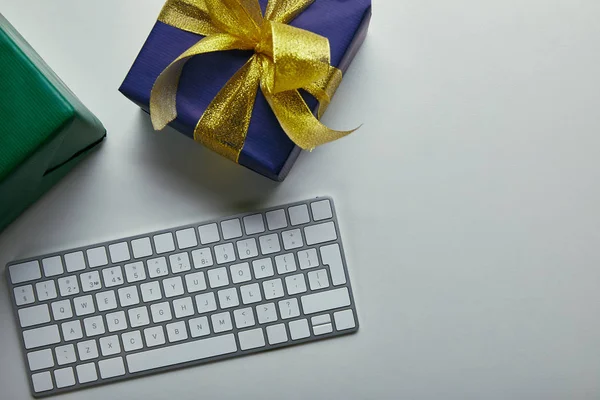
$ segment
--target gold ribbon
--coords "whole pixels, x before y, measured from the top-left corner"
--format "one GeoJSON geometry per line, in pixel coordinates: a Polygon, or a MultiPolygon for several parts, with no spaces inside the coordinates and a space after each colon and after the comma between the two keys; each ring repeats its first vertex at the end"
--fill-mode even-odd
{"type": "Polygon", "coordinates": [[[243,67],[239,69],[220,91],[207,108],[195,127],[194,138],[212,150],[237,162],[245,141],[257,92],[260,87],[282,128],[291,140],[302,149],[311,150],[320,145],[336,140],[353,132],[332,130],[325,126],[314,116],[297,89],[304,89],[319,101],[318,118],[323,114],[342,79],[342,71],[330,65],[330,50],[328,38],[292,26],[286,25],[315,0],[269,0],[264,17],[258,0],[168,0],[159,17],[159,21],[180,29],[205,36],[182,54],[163,71],[154,83],[150,100],[150,112],[154,129],[161,130],[177,117],[176,102],[177,89],[183,67],[190,58],[205,53],[230,50],[254,50],[253,54],[243,67]]]}

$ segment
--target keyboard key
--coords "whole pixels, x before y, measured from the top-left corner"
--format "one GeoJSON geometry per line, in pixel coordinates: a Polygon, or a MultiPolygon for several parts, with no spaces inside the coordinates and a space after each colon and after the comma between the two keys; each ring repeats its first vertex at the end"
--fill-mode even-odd
{"type": "Polygon", "coordinates": [[[166,327],[168,340],[172,343],[177,342],[188,339],[187,331],[186,329],[185,322],[181,321],[169,324],[166,327]]]}
{"type": "Polygon", "coordinates": [[[165,344],[165,339],[164,332],[162,326],[157,326],[155,327],[148,328],[144,330],[144,334],[147,346],[152,347],[160,345],[165,344]]]}
{"type": "Polygon", "coordinates": [[[275,259],[278,274],[284,274],[294,272],[298,269],[297,268],[296,263],[294,255],[290,253],[291,254],[280,255],[276,256],[275,259]]]}
{"type": "Polygon", "coordinates": [[[159,282],[153,281],[155,282],[151,282],[145,283],[140,285],[140,289],[142,294],[142,298],[144,302],[150,302],[162,299],[162,295],[160,287],[159,282]]]}
{"type": "Polygon", "coordinates": [[[36,283],[36,288],[37,296],[39,301],[44,301],[54,299],[58,296],[56,288],[54,281],[46,281],[42,282],[36,283]]]}
{"type": "Polygon", "coordinates": [[[58,365],[65,365],[73,363],[77,361],[77,359],[74,346],[71,344],[57,347],[55,349],[56,358],[58,365]]]}
{"type": "Polygon", "coordinates": [[[41,278],[41,272],[38,260],[12,265],[9,268],[10,277],[13,284],[17,284],[34,280],[41,278]]]}
{"type": "Polygon", "coordinates": [[[62,301],[52,302],[51,306],[54,319],[58,321],[61,320],[71,318],[73,314],[70,301],[68,300],[60,300],[62,301]]]}
{"type": "Polygon", "coordinates": [[[271,211],[266,213],[267,222],[269,230],[275,230],[285,228],[288,226],[285,211],[282,209],[279,210],[271,211]]]}
{"type": "Polygon", "coordinates": [[[102,335],[106,332],[105,327],[102,316],[95,316],[83,319],[86,336],[90,337],[102,335]]]}
{"type": "Polygon", "coordinates": [[[244,227],[247,235],[252,235],[257,233],[261,233],[265,231],[265,228],[263,218],[261,214],[254,214],[256,215],[247,216],[243,218],[244,227]]]}
{"type": "Polygon", "coordinates": [[[126,356],[129,372],[134,373],[178,364],[217,356],[237,352],[237,346],[233,333],[219,336],[180,344],[132,354],[126,356]]]}
{"type": "Polygon", "coordinates": [[[257,316],[260,324],[264,324],[274,322],[278,320],[275,305],[274,303],[269,303],[257,306],[256,307],[257,316]]]}
{"type": "Polygon", "coordinates": [[[23,332],[24,343],[26,349],[31,349],[45,346],[58,343],[61,341],[57,325],[52,325],[43,327],[27,330],[23,332]]]}
{"type": "Polygon", "coordinates": [[[77,349],[80,360],[84,361],[93,359],[98,358],[99,355],[97,345],[95,340],[86,340],[88,341],[79,342],[77,345],[77,349]]]}
{"type": "Polygon", "coordinates": [[[331,323],[331,318],[329,314],[325,314],[323,315],[315,316],[311,318],[311,323],[313,327],[316,326],[331,323]]]}
{"type": "Polygon", "coordinates": [[[272,262],[270,258],[266,258],[264,259],[256,260],[252,262],[254,273],[256,279],[261,279],[272,276],[274,275],[274,271],[272,262]]]}
{"type": "Polygon", "coordinates": [[[46,258],[42,260],[42,264],[44,271],[44,275],[47,277],[52,277],[57,275],[61,275],[64,271],[62,261],[59,255],[54,257],[46,258]]]}
{"type": "Polygon", "coordinates": [[[251,308],[245,308],[243,309],[238,309],[234,311],[234,317],[236,328],[241,329],[253,326],[255,325],[255,321],[253,312],[251,308]]]}
{"type": "Polygon", "coordinates": [[[136,286],[129,286],[131,287],[120,288],[118,291],[119,300],[122,307],[127,307],[139,304],[140,300],[139,299],[138,291],[136,286]]]}
{"type": "Polygon", "coordinates": [[[100,344],[101,352],[103,356],[108,356],[117,354],[121,352],[121,348],[118,337],[119,336],[113,335],[112,336],[108,336],[100,338],[99,342],[100,344]]]}
{"type": "Polygon", "coordinates": [[[86,252],[90,268],[93,268],[106,265],[108,264],[108,260],[106,250],[104,247],[99,247],[95,248],[89,249],[86,252]]]}
{"type": "Polygon", "coordinates": [[[179,296],[184,294],[183,282],[180,276],[173,277],[163,280],[163,287],[166,299],[167,298],[179,296]]]}
{"type": "Polygon", "coordinates": [[[313,331],[316,336],[325,334],[333,332],[333,328],[331,323],[315,326],[313,326],[313,331]]]}
{"type": "Polygon", "coordinates": [[[125,375],[125,370],[123,361],[122,357],[117,357],[111,359],[101,360],[98,364],[98,368],[100,372],[100,376],[104,379],[107,379],[113,377],[125,375]]]}
{"type": "Polygon", "coordinates": [[[58,369],[54,371],[54,376],[56,383],[57,388],[63,388],[65,387],[74,386],[76,382],[75,381],[74,372],[72,367],[68,367],[66,368],[58,369]]]}
{"type": "Polygon", "coordinates": [[[259,284],[254,282],[253,284],[242,286],[240,288],[241,295],[243,304],[252,304],[258,302],[262,300],[259,284]]]}
{"type": "Polygon", "coordinates": [[[188,323],[191,335],[194,338],[210,335],[210,330],[208,321],[208,317],[198,317],[200,318],[195,318],[188,321],[188,323]]]}
{"type": "Polygon", "coordinates": [[[98,380],[98,377],[95,365],[94,363],[86,363],[88,364],[77,365],[76,369],[78,381],[82,384],[92,382],[98,380]]]}
{"type": "Polygon", "coordinates": [[[151,304],[150,308],[152,316],[152,319],[155,324],[158,323],[171,320],[172,316],[170,306],[168,302],[161,302],[163,303],[151,304]]]}
{"type": "Polygon", "coordinates": [[[217,264],[221,264],[228,263],[236,261],[236,258],[233,243],[225,243],[227,244],[219,245],[215,246],[214,248],[217,264]]]}
{"type": "Polygon", "coordinates": [[[252,278],[250,272],[250,268],[248,262],[243,263],[230,266],[230,270],[232,278],[233,283],[240,283],[250,281],[252,278]]]}
{"type": "Polygon", "coordinates": [[[180,253],[169,256],[169,262],[171,267],[171,271],[175,274],[185,272],[191,270],[191,266],[189,257],[187,253],[180,253]]]}
{"type": "Polygon", "coordinates": [[[268,235],[259,237],[261,252],[263,255],[267,255],[279,252],[281,248],[278,236],[277,234],[272,234],[268,235]]]}
{"type": "Polygon", "coordinates": [[[247,350],[266,346],[264,335],[261,328],[251,330],[243,331],[238,333],[238,337],[240,344],[241,350],[247,350]]]}
{"type": "Polygon", "coordinates": [[[115,267],[107,268],[102,271],[103,276],[106,288],[111,287],[122,285],[124,282],[121,267],[116,265],[115,267]]]}
{"type": "Polygon", "coordinates": [[[334,287],[335,286],[346,284],[346,279],[344,271],[340,249],[339,244],[335,244],[326,246],[320,248],[321,256],[324,265],[328,265],[334,287]]]}
{"type": "Polygon", "coordinates": [[[283,300],[278,302],[280,314],[282,319],[287,319],[296,317],[300,315],[300,312],[297,299],[291,298],[292,299],[283,300]]]}
{"type": "Polygon", "coordinates": [[[311,290],[319,290],[327,288],[330,286],[328,277],[327,272],[324,268],[320,270],[314,271],[309,272],[308,275],[309,283],[311,290]]]}
{"type": "Polygon", "coordinates": [[[81,324],[79,320],[73,320],[75,321],[66,322],[61,325],[64,341],[70,341],[80,339],[84,336],[83,335],[81,324]]]}
{"type": "Polygon", "coordinates": [[[147,306],[143,306],[141,307],[133,308],[128,310],[128,314],[130,323],[132,328],[135,328],[151,324],[150,321],[147,306]]]}
{"type": "Polygon", "coordinates": [[[239,299],[237,294],[237,290],[234,288],[230,288],[218,291],[219,302],[221,309],[236,307],[239,305],[239,299]]]}
{"type": "Polygon", "coordinates": [[[176,232],[176,236],[179,249],[185,249],[197,246],[198,244],[194,228],[187,228],[189,229],[181,230],[176,232]]]}
{"type": "Polygon", "coordinates": [[[310,220],[308,212],[308,207],[304,204],[296,206],[292,207],[291,206],[288,210],[290,217],[291,224],[294,226],[308,223],[310,220]]]}
{"type": "Polygon", "coordinates": [[[200,314],[213,311],[217,309],[215,297],[213,292],[209,292],[195,296],[195,300],[199,315],[200,314]]]}
{"type": "Polygon", "coordinates": [[[305,314],[311,314],[334,309],[350,305],[350,300],[348,288],[344,287],[343,288],[306,295],[301,297],[302,306],[305,314]]]}
{"type": "Polygon", "coordinates": [[[50,372],[44,372],[40,373],[34,374],[33,373],[32,378],[34,392],[38,393],[50,390],[54,388],[52,381],[52,378],[50,372]]]}
{"type": "Polygon", "coordinates": [[[282,238],[285,250],[289,250],[299,248],[303,246],[303,242],[301,233],[299,229],[295,229],[290,231],[286,231],[282,233],[282,238]]]}
{"type": "Polygon", "coordinates": [[[283,297],[284,295],[283,285],[281,279],[272,279],[274,280],[264,281],[263,284],[263,290],[265,295],[265,299],[268,300],[283,297]]]}
{"type": "Polygon", "coordinates": [[[354,328],[356,325],[354,317],[354,314],[352,310],[345,310],[334,313],[334,318],[337,331],[341,331],[354,328]]]}
{"type": "Polygon", "coordinates": [[[100,279],[100,275],[98,271],[92,271],[88,272],[85,272],[80,275],[82,286],[84,292],[88,292],[97,290],[101,290],[102,286],[100,279]]]}
{"type": "Polygon", "coordinates": [[[210,248],[206,248],[202,249],[192,251],[192,256],[194,268],[198,269],[213,266],[213,261],[212,254],[210,248]]]}
{"type": "Polygon", "coordinates": [[[198,230],[200,238],[201,243],[204,245],[213,243],[218,242],[220,238],[217,226],[214,222],[213,224],[204,225],[199,227],[198,230]]]}
{"type": "Polygon", "coordinates": [[[321,201],[311,203],[311,209],[314,221],[319,221],[329,219],[333,217],[330,201],[326,199],[321,201]]]}
{"type": "Polygon", "coordinates": [[[83,316],[93,314],[95,310],[93,299],[91,295],[85,295],[87,296],[78,297],[73,300],[76,316],[83,316]]]}
{"type": "Polygon", "coordinates": [[[115,309],[117,306],[115,292],[111,290],[111,291],[102,292],[96,294],[96,302],[98,306],[98,311],[105,311],[115,309]]]}
{"type": "Polygon", "coordinates": [[[217,288],[229,285],[229,281],[226,268],[222,266],[222,268],[213,269],[208,272],[208,276],[211,288],[217,288]]]}
{"type": "Polygon", "coordinates": [[[119,263],[125,261],[129,261],[131,258],[128,246],[126,242],[117,243],[109,245],[109,251],[112,263],[119,263]]]}
{"type": "Polygon", "coordinates": [[[165,257],[160,257],[158,258],[147,260],[148,270],[150,278],[155,278],[168,275],[168,269],[166,259],[165,257]]]}
{"type": "Polygon", "coordinates": [[[64,256],[67,272],[74,272],[86,269],[86,264],[84,258],[83,252],[81,251],[67,254],[64,256]]]}
{"type": "Polygon", "coordinates": [[[79,293],[79,287],[77,279],[74,275],[58,279],[58,284],[61,296],[65,296],[74,295],[79,293]]]}
{"type": "Polygon", "coordinates": [[[35,298],[32,285],[22,286],[14,289],[14,294],[17,306],[27,305],[35,302],[35,298]]]}
{"type": "Polygon", "coordinates": [[[106,320],[109,333],[110,332],[114,332],[121,331],[127,329],[127,323],[124,311],[120,311],[112,313],[106,314],[106,320]]]}
{"type": "Polygon", "coordinates": [[[146,237],[147,238],[143,238],[137,239],[131,241],[132,250],[135,258],[141,258],[150,256],[153,254],[150,239],[146,237]]]}
{"type": "Polygon", "coordinates": [[[126,278],[128,283],[132,283],[145,280],[146,278],[146,274],[144,266],[142,262],[134,262],[136,263],[131,263],[124,266],[126,278]]]}
{"type": "Polygon", "coordinates": [[[315,268],[319,266],[319,262],[316,249],[310,249],[298,251],[297,255],[300,267],[302,270],[306,269],[315,268]]]}
{"type": "Polygon", "coordinates": [[[193,315],[194,313],[193,302],[191,297],[184,297],[186,298],[177,299],[173,301],[173,307],[176,318],[181,318],[193,315]]]}
{"type": "Polygon", "coordinates": [[[23,328],[50,322],[50,315],[48,305],[45,304],[19,309],[18,314],[21,326],[23,328]]]}
{"type": "Polygon", "coordinates": [[[223,234],[224,240],[228,240],[238,238],[242,236],[242,232],[240,222],[238,218],[230,220],[221,222],[221,227],[223,234]]]}
{"type": "Polygon", "coordinates": [[[49,349],[42,350],[31,352],[27,354],[28,362],[30,370],[33,371],[50,368],[54,366],[54,360],[52,355],[52,351],[49,349]]]}
{"type": "Polygon", "coordinates": [[[307,291],[306,282],[303,274],[299,274],[295,275],[286,277],[285,280],[287,291],[290,296],[293,295],[306,292],[307,291]]]}
{"type": "Polygon", "coordinates": [[[333,221],[321,224],[309,226],[304,229],[307,245],[311,245],[323,243],[335,240],[337,239],[337,235],[333,221]]]}
{"type": "Polygon", "coordinates": [[[237,242],[237,247],[239,256],[241,260],[242,260],[258,256],[258,251],[257,247],[256,240],[257,239],[252,238],[243,240],[237,242]]]}
{"type": "Polygon", "coordinates": [[[232,330],[233,328],[230,313],[228,312],[222,312],[224,313],[214,314],[211,317],[212,326],[215,333],[219,333],[232,330]]]}
{"type": "Polygon", "coordinates": [[[309,327],[308,322],[305,318],[301,320],[293,321],[289,323],[290,335],[293,340],[298,340],[309,337],[310,335],[309,327]]]}
{"type": "Polygon", "coordinates": [[[134,331],[132,332],[127,332],[122,334],[121,337],[123,343],[123,347],[126,352],[131,351],[138,350],[143,348],[143,344],[141,335],[141,331],[134,331]]]}
{"type": "Polygon", "coordinates": [[[205,290],[207,287],[205,279],[203,272],[197,272],[195,273],[189,274],[185,276],[186,285],[188,293],[194,293],[200,291],[205,290]]]}
{"type": "Polygon", "coordinates": [[[163,234],[155,235],[153,238],[154,243],[157,254],[161,254],[170,252],[175,250],[175,246],[172,233],[168,232],[163,234]]]}
{"type": "Polygon", "coordinates": [[[269,344],[273,345],[281,343],[287,342],[288,340],[287,332],[284,324],[280,324],[276,325],[268,326],[266,329],[269,344]]]}

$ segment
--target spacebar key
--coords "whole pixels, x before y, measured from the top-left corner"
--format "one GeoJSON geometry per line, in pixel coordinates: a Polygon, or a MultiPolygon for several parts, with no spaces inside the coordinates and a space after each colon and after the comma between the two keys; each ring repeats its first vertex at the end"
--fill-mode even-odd
{"type": "Polygon", "coordinates": [[[128,355],[126,359],[130,373],[134,373],[183,363],[236,352],[237,348],[236,342],[233,334],[220,336],[186,343],[128,355]]]}

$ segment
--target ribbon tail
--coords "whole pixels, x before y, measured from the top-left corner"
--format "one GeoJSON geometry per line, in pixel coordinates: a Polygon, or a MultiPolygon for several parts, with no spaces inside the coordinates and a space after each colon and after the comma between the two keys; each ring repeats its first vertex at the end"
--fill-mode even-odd
{"type": "Polygon", "coordinates": [[[327,76],[302,88],[313,96],[319,101],[319,106],[317,116],[319,120],[326,110],[342,80],[342,71],[332,66],[330,66],[327,76]]]}
{"type": "Polygon", "coordinates": [[[194,133],[194,139],[210,149],[224,156],[237,163],[247,135],[257,91],[260,84],[261,70],[261,63],[257,61],[258,55],[253,55],[250,59],[225,85],[207,108],[196,126],[194,133]]]}
{"type": "Polygon", "coordinates": [[[244,50],[251,49],[253,46],[244,40],[228,34],[221,33],[205,37],[187,50],[168,66],[159,76],[153,86],[150,99],[150,113],[153,126],[156,130],[161,130],[177,117],[176,102],[177,92],[179,81],[184,65],[191,57],[205,53],[237,49],[244,50]]]}
{"type": "Polygon", "coordinates": [[[263,92],[281,126],[287,135],[296,145],[305,150],[311,150],[323,144],[337,140],[350,134],[356,130],[344,131],[338,131],[330,129],[319,121],[312,113],[305,101],[297,90],[292,90],[275,94],[267,92],[263,87],[263,92]]]}

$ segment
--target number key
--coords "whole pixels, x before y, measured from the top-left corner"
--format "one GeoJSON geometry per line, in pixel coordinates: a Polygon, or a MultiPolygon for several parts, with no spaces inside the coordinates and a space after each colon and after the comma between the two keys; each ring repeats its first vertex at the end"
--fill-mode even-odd
{"type": "Polygon", "coordinates": [[[194,250],[192,253],[193,264],[196,269],[202,268],[209,267],[213,265],[213,261],[212,254],[210,248],[204,248],[202,249],[194,250]]]}
{"type": "MultiPolygon", "coordinates": [[[[98,290],[102,288],[102,285],[100,280],[99,271],[90,271],[92,272],[82,273],[80,276],[82,287],[84,292],[88,292],[98,290]]],[[[62,287],[61,289],[61,295],[62,293],[62,287]]]]}
{"type": "Polygon", "coordinates": [[[249,239],[243,240],[237,242],[237,247],[239,256],[241,260],[242,260],[258,256],[258,251],[256,241],[253,237],[249,239]]]}
{"type": "Polygon", "coordinates": [[[78,282],[76,276],[70,276],[58,279],[58,284],[61,296],[65,296],[74,295],[79,293],[79,287],[78,282]]]}
{"type": "Polygon", "coordinates": [[[142,262],[138,262],[134,263],[126,264],[124,268],[125,268],[126,277],[128,282],[131,283],[144,280],[146,279],[146,274],[144,266],[142,262]]]}
{"type": "Polygon", "coordinates": [[[166,259],[165,257],[161,257],[153,259],[147,261],[148,269],[150,278],[154,278],[168,275],[168,271],[166,259]]]}
{"type": "Polygon", "coordinates": [[[214,247],[216,258],[218,264],[222,264],[232,262],[236,260],[234,248],[232,243],[225,243],[227,244],[219,245],[214,247]]]}

